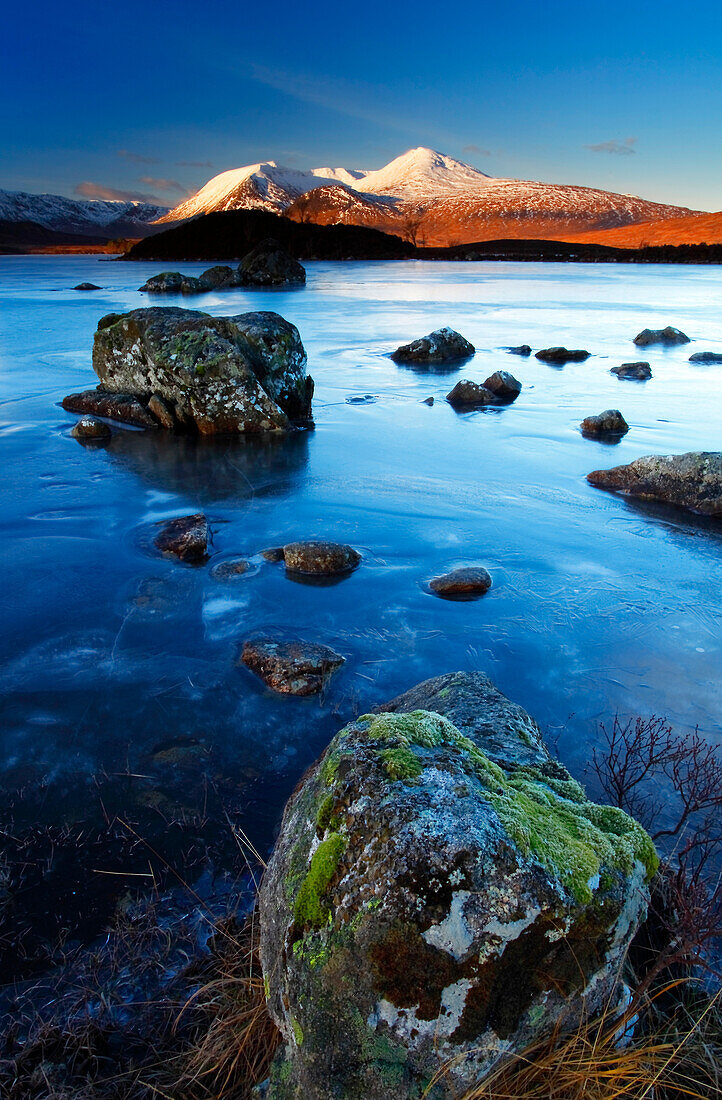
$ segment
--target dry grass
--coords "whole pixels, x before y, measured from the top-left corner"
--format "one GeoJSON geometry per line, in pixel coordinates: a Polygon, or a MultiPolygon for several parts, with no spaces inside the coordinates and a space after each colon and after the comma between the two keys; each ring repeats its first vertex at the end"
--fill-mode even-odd
{"type": "MultiPolygon", "coordinates": [[[[650,1033],[628,1039],[624,1033],[634,1026],[636,1018],[607,1016],[583,1023],[570,1035],[554,1033],[500,1064],[483,1083],[466,1093],[463,1100],[620,1100],[681,1100],[685,1097],[706,1100],[722,1095],[719,995],[705,1002],[696,1015],[683,1011],[671,1022],[659,1018],[650,1033]]],[[[678,983],[670,983],[663,992],[670,993],[678,983]]]]}

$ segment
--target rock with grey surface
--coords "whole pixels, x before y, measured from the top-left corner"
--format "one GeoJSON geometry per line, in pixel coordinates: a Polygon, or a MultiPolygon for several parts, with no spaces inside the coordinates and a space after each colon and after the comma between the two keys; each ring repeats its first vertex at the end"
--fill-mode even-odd
{"type": "Polygon", "coordinates": [[[722,452],[688,452],[680,455],[642,457],[627,465],[622,465],[606,470],[593,471],[586,477],[590,484],[602,489],[619,492],[637,498],[665,503],[710,516],[722,517],[722,452]]]}
{"type": "Polygon", "coordinates": [[[596,805],[547,750],[538,726],[522,708],[504,697],[482,673],[453,673],[428,681],[342,729],[290,798],[260,892],[261,955],[269,1009],[284,1039],[271,1073],[268,1100],[327,1100],[331,1096],[368,1100],[444,1100],[461,1095],[485,1076],[501,1055],[512,1054],[558,1027],[563,1030],[622,1000],[620,970],[626,947],[644,916],[657,859],[652,842],[639,825],[618,809],[596,805]]]}

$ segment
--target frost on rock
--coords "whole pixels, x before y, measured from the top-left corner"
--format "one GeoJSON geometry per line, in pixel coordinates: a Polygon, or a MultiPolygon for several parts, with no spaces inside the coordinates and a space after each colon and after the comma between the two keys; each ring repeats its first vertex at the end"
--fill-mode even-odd
{"type": "Polygon", "coordinates": [[[649,880],[658,866],[653,844],[639,825],[618,809],[596,805],[548,751],[533,719],[478,673],[456,673],[429,680],[340,731],[290,800],[260,894],[261,946],[271,1012],[286,1042],[274,1068],[269,1096],[320,1100],[331,1094],[375,1100],[421,1096],[430,1080],[450,1061],[453,1065],[428,1096],[455,1096],[483,1076],[504,1052],[516,1050],[555,1025],[569,1026],[618,997],[620,960],[647,907],[649,880]]]}

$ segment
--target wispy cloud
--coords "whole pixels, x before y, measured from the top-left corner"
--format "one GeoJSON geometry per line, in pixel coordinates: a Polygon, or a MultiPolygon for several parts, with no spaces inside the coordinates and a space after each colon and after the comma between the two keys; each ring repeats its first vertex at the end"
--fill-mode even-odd
{"type": "Polygon", "coordinates": [[[209,161],[189,161],[184,160],[176,162],[174,166],[200,168],[213,168],[214,164],[209,161]]]}
{"type": "Polygon", "coordinates": [[[140,182],[161,191],[174,191],[184,195],[188,193],[188,189],[177,181],[171,179],[161,178],[157,178],[149,176],[141,176],[140,182]]]}
{"type": "Polygon", "coordinates": [[[149,165],[159,163],[157,158],[145,156],[125,149],[120,149],[117,153],[118,156],[132,162],[132,163],[149,165]]]}
{"type": "Polygon", "coordinates": [[[584,147],[595,153],[604,153],[618,155],[631,155],[636,153],[635,146],[637,142],[637,137],[630,137],[622,141],[612,140],[595,144],[588,144],[584,147]]]}
{"type": "Polygon", "coordinates": [[[89,181],[85,181],[76,185],[73,192],[78,196],[89,199],[96,199],[116,201],[134,201],[147,202],[159,205],[167,205],[166,201],[151,194],[117,189],[89,181]]]}
{"type": "Polygon", "coordinates": [[[487,156],[491,156],[491,151],[476,144],[472,144],[463,145],[462,151],[465,153],[487,156]]]}

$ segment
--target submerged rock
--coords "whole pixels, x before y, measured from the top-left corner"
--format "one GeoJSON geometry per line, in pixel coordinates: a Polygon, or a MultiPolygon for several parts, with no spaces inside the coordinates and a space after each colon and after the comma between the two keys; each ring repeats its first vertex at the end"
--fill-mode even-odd
{"type": "Polygon", "coordinates": [[[689,452],[680,455],[666,456],[645,456],[629,464],[592,472],[586,477],[590,484],[603,489],[620,492],[637,498],[667,503],[712,516],[722,516],[722,452],[689,452]]]}
{"type": "Polygon", "coordinates": [[[522,344],[522,345],[506,348],[506,352],[526,357],[531,355],[532,348],[527,344],[522,344]]]}
{"type": "Polygon", "coordinates": [[[548,751],[534,721],[480,673],[456,673],[425,682],[389,704],[383,713],[363,715],[339,733],[290,798],[260,892],[261,955],[269,1009],[285,1040],[271,1073],[268,1100],[327,1100],[330,1095],[386,1100],[427,1095],[437,1100],[458,1096],[481,1080],[502,1054],[511,1054],[556,1028],[566,1029],[621,1000],[620,972],[625,950],[645,912],[657,858],[651,841],[638,824],[617,808],[597,806],[548,751]],[[424,1091],[438,1072],[438,1082],[430,1093],[424,1091]]]}
{"type": "Polygon", "coordinates": [[[326,541],[307,541],[286,544],[283,548],[283,558],[287,570],[292,573],[321,576],[330,576],[344,574],[352,571],[360,564],[361,556],[352,546],[326,541]]]}
{"type": "Polygon", "coordinates": [[[636,346],[647,346],[655,344],[663,344],[669,346],[682,345],[690,342],[690,338],[680,330],[671,326],[668,326],[663,329],[658,330],[644,329],[633,339],[636,346]]]}
{"type": "Polygon", "coordinates": [[[91,291],[103,289],[97,285],[90,282],[84,282],[75,286],[73,289],[79,291],[91,291]]]}
{"type": "Polygon", "coordinates": [[[164,523],[161,531],[155,539],[155,545],[161,552],[170,554],[181,560],[196,563],[203,562],[207,558],[208,528],[206,517],[201,513],[176,518],[164,523]]]}
{"type": "Polygon", "coordinates": [[[297,423],[310,422],[313,380],[306,375],[306,355],[297,329],[275,312],[259,312],[221,318],[185,309],[156,307],[105,316],[99,323],[93,350],[93,367],[100,381],[99,389],[66,398],[62,406],[73,411],[90,411],[145,427],[155,426],[204,434],[288,431],[297,423]]]}
{"type": "Polygon", "coordinates": [[[711,352],[699,352],[694,354],[689,357],[689,362],[694,363],[701,363],[705,364],[716,363],[722,363],[722,353],[711,352]]]}
{"type": "Polygon", "coordinates": [[[69,395],[60,403],[66,411],[93,414],[142,428],[157,428],[158,421],[150,414],[146,406],[134,394],[110,393],[101,389],[95,389],[69,395]]]}
{"type": "Polygon", "coordinates": [[[492,392],[499,401],[503,403],[511,403],[518,397],[522,389],[522,384],[509,372],[502,370],[498,370],[488,377],[483,384],[486,389],[492,392]]]}
{"type": "Polygon", "coordinates": [[[595,436],[612,435],[621,436],[629,432],[629,426],[619,410],[615,409],[609,409],[599,414],[586,417],[581,423],[580,427],[583,434],[589,436],[595,436]]]}
{"type": "Polygon", "coordinates": [[[466,359],[475,354],[475,347],[457,332],[445,326],[408,344],[398,347],[391,357],[396,363],[438,364],[466,359]]]}
{"type": "Polygon", "coordinates": [[[93,416],[85,415],[74,426],[71,430],[71,435],[75,438],[82,441],[105,440],[111,438],[111,431],[107,424],[93,416]]]}
{"type": "Polygon", "coordinates": [[[581,362],[589,358],[591,353],[583,349],[574,349],[570,350],[565,347],[553,347],[551,348],[543,349],[536,353],[536,358],[542,361],[557,364],[564,364],[568,362],[581,362]]]}
{"type": "Polygon", "coordinates": [[[455,569],[448,573],[435,578],[429,582],[429,587],[436,595],[450,599],[472,599],[477,598],[486,593],[492,585],[492,579],[486,568],[474,566],[468,566],[455,569]]]}
{"type": "Polygon", "coordinates": [[[241,558],[234,558],[216,564],[211,570],[211,576],[215,579],[221,581],[233,581],[247,574],[252,568],[251,564],[248,560],[241,558]]]}
{"type": "Polygon", "coordinates": [[[296,260],[275,240],[269,238],[258,245],[243,258],[238,267],[238,284],[247,287],[276,287],[305,285],[306,273],[302,265],[296,260]]]}
{"type": "Polygon", "coordinates": [[[495,395],[484,386],[464,378],[459,381],[447,395],[446,400],[456,408],[467,408],[480,407],[498,403],[495,395]]]}
{"type": "Polygon", "coordinates": [[[258,676],[273,690],[279,693],[300,696],[306,696],[320,692],[333,672],[345,663],[345,658],[327,646],[301,640],[281,641],[265,635],[245,642],[240,659],[242,663],[258,676]]]}
{"type": "Polygon", "coordinates": [[[632,362],[611,368],[611,372],[618,376],[620,379],[644,381],[652,377],[652,372],[648,362],[632,362]]]}

